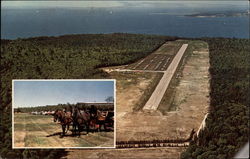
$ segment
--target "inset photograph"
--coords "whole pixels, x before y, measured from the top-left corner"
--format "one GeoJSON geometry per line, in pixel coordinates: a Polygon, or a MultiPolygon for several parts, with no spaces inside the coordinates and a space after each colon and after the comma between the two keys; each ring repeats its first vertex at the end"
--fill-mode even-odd
{"type": "Polygon", "coordinates": [[[115,148],[115,88],[115,80],[13,80],[12,83],[12,102],[12,128],[13,148],[115,148]]]}

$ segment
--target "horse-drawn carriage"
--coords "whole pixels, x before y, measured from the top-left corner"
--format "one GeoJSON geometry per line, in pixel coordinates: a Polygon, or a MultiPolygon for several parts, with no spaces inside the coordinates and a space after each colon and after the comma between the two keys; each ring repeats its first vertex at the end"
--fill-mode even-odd
{"type": "Polygon", "coordinates": [[[101,131],[103,126],[105,131],[112,130],[113,130],[114,124],[114,112],[112,111],[103,111],[97,110],[94,106],[93,108],[92,106],[90,110],[81,110],[77,107],[75,106],[68,110],[56,110],[54,114],[54,122],[59,121],[62,127],[62,136],[64,136],[67,132],[69,129],[70,125],[72,125],[72,134],[75,135],[78,133],[78,136],[80,136],[81,131],[86,130],[86,134],[90,133],[88,132],[90,131],[94,132],[95,131],[101,131]]]}

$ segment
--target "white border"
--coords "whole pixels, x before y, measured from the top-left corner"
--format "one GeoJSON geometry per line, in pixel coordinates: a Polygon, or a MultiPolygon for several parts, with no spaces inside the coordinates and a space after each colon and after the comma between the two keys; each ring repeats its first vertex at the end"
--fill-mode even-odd
{"type": "Polygon", "coordinates": [[[12,148],[15,149],[112,149],[116,148],[116,79],[12,79],[12,148]],[[114,146],[112,147],[15,147],[14,142],[14,82],[16,81],[113,81],[114,83],[113,87],[114,91],[114,146]]]}

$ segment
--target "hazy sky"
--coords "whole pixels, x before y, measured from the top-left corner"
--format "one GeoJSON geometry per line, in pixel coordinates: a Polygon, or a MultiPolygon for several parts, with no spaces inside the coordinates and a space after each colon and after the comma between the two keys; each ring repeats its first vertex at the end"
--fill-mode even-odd
{"type": "Polygon", "coordinates": [[[121,0],[119,1],[3,1],[2,3],[2,7],[5,8],[10,8],[14,7],[23,8],[23,7],[28,8],[34,8],[38,7],[41,8],[46,7],[44,8],[51,7],[94,7],[98,8],[113,7],[176,7],[174,6],[191,7],[193,8],[198,7],[208,7],[213,4],[224,5],[230,6],[231,5],[245,5],[249,4],[249,2],[245,0],[246,1],[235,0],[237,1],[215,1],[217,0],[211,1],[205,1],[201,0],[197,1],[125,1],[121,0]]]}
{"type": "Polygon", "coordinates": [[[50,105],[70,103],[85,102],[106,102],[105,99],[110,96],[114,96],[114,81],[14,81],[14,107],[41,106],[50,105]]]}

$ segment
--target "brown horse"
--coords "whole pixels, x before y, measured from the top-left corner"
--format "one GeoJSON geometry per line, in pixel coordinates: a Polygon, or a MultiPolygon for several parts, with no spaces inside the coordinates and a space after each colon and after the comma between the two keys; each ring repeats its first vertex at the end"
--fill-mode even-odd
{"type": "Polygon", "coordinates": [[[65,135],[69,129],[69,127],[72,121],[73,121],[72,117],[72,113],[70,112],[65,112],[61,110],[56,110],[54,114],[54,122],[59,121],[62,127],[62,133],[61,137],[65,136],[65,135]],[[66,128],[66,126],[67,127],[67,131],[66,128]],[[65,131],[66,130],[66,133],[65,131]]]}
{"type": "Polygon", "coordinates": [[[73,133],[76,133],[76,128],[78,131],[78,135],[80,138],[80,134],[83,128],[84,125],[86,128],[86,133],[87,135],[89,131],[90,119],[90,114],[82,110],[78,110],[80,109],[78,107],[74,107],[72,111],[73,113],[73,133]]]}

